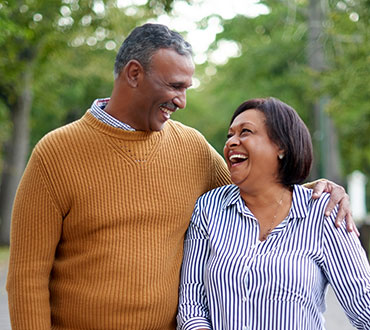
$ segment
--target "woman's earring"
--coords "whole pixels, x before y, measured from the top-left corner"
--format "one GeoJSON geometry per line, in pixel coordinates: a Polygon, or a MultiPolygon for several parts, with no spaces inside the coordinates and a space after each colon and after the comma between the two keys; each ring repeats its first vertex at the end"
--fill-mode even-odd
{"type": "Polygon", "coordinates": [[[284,154],[279,154],[278,157],[280,160],[284,158],[284,154]]]}

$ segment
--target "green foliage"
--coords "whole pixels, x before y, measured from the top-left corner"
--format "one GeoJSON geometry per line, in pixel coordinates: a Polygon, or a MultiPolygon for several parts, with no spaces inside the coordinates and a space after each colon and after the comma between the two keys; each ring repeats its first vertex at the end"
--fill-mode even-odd
{"type": "MultiPolygon", "coordinates": [[[[11,125],[8,116],[8,114],[6,106],[0,101],[0,145],[2,145],[9,138],[10,134],[11,125]]],[[[2,163],[1,161],[3,156],[0,152],[0,173],[2,170],[2,163]]]]}
{"type": "Polygon", "coordinates": [[[31,117],[31,147],[47,132],[65,123],[80,117],[97,97],[106,97],[110,95],[113,82],[113,67],[115,55],[125,37],[134,27],[155,16],[163,13],[172,6],[172,0],[156,0],[147,5],[118,8],[115,0],[96,1],[58,0],[26,0],[4,2],[0,7],[0,88],[0,98],[4,106],[0,106],[0,127],[4,129],[0,138],[0,145],[9,137],[11,110],[23,89],[21,76],[26,69],[32,71],[34,79],[32,86],[33,101],[31,117]],[[103,7],[95,7],[99,2],[103,7]]]}
{"type": "Polygon", "coordinates": [[[335,121],[340,137],[340,145],[343,157],[343,164],[346,174],[358,169],[370,175],[370,103],[369,99],[370,91],[370,58],[369,54],[370,44],[370,32],[368,25],[370,18],[370,1],[357,1],[344,4],[332,11],[330,16],[332,24],[329,31],[331,38],[332,66],[324,76],[325,89],[333,96],[327,110],[335,121]]]}
{"type": "Polygon", "coordinates": [[[9,258],[9,247],[5,246],[0,246],[0,266],[1,266],[7,263],[9,258]]]}
{"type": "Polygon", "coordinates": [[[34,102],[32,110],[32,118],[31,125],[33,133],[31,143],[33,145],[44,135],[52,129],[79,118],[90,106],[93,100],[96,98],[109,96],[112,89],[113,79],[113,74],[114,52],[98,49],[92,50],[87,47],[69,48],[61,53],[57,53],[49,57],[48,66],[47,70],[41,69],[36,71],[39,80],[35,84],[35,93],[34,102]]]}
{"type": "MultiPolygon", "coordinates": [[[[325,72],[318,74],[309,69],[306,51],[308,26],[306,15],[309,1],[282,0],[265,1],[270,9],[270,13],[256,18],[238,17],[223,22],[223,32],[219,34],[213,48],[217,47],[217,41],[224,39],[236,41],[240,45],[241,56],[231,59],[224,66],[215,66],[217,74],[210,76],[205,73],[212,64],[208,63],[199,68],[197,74],[202,83],[200,89],[189,91],[187,110],[178,114],[176,118],[201,130],[220,153],[224,144],[228,124],[232,113],[243,100],[256,97],[274,96],[293,106],[313,132],[313,116],[311,108],[312,101],[321,96],[326,96],[329,100],[326,110],[335,123],[339,139],[342,173],[343,177],[358,169],[370,178],[370,104],[369,100],[370,90],[370,41],[368,24],[370,20],[370,1],[366,0],[340,1],[332,0],[325,2],[328,10],[324,28],[325,32],[325,51],[329,65],[325,72]],[[321,89],[314,89],[313,80],[319,83],[321,89]]],[[[370,184],[367,184],[367,201],[370,206],[370,184]]]]}
{"type": "MultiPolygon", "coordinates": [[[[331,101],[328,106],[328,111],[336,125],[339,137],[343,170],[346,175],[356,170],[361,170],[369,179],[370,175],[370,103],[369,99],[370,91],[370,32],[369,28],[370,14],[370,1],[366,0],[341,3],[331,11],[330,16],[331,25],[328,31],[330,38],[330,48],[332,60],[332,65],[323,78],[325,85],[325,89],[331,96],[331,101]]],[[[370,206],[370,185],[368,181],[367,188],[367,205],[370,206]]]]}
{"type": "MultiPolygon", "coordinates": [[[[217,48],[217,42],[224,39],[236,41],[240,49],[240,57],[231,58],[225,65],[218,65],[208,62],[197,67],[196,77],[202,82],[199,88],[189,90],[187,109],[178,112],[174,118],[200,130],[208,138],[218,151],[222,152],[229,120],[236,107],[244,100],[255,97],[274,96],[293,106],[311,129],[312,114],[311,105],[313,99],[324,94],[330,99],[326,110],[334,121],[339,135],[343,176],[357,169],[370,176],[370,107],[369,103],[370,85],[369,29],[370,9],[370,0],[357,0],[347,1],[327,0],[328,19],[325,25],[326,39],[325,47],[329,68],[319,76],[308,69],[306,52],[307,38],[307,14],[308,0],[270,0],[264,2],[270,9],[270,13],[253,18],[241,16],[222,22],[223,28],[209,52],[217,48]],[[319,80],[321,88],[317,91],[311,86],[314,79],[319,80]]],[[[58,0],[1,1],[0,8],[0,115],[0,146],[9,136],[12,127],[10,110],[23,88],[21,76],[25,69],[32,70],[34,79],[32,86],[33,102],[31,120],[32,135],[31,147],[48,131],[81,116],[95,98],[109,96],[112,87],[114,58],[120,44],[131,29],[147,20],[170,10],[173,0],[149,0],[146,5],[127,8],[118,8],[115,0],[103,0],[104,11],[93,9],[96,1],[58,0]]],[[[206,17],[198,24],[205,29],[208,21],[206,17]]]]}
{"type": "Polygon", "coordinates": [[[200,75],[203,86],[199,91],[189,92],[189,106],[197,118],[196,123],[190,119],[182,118],[188,123],[195,124],[209,139],[220,153],[224,144],[229,121],[233,112],[241,102],[250,98],[274,96],[292,105],[308,123],[309,121],[309,91],[310,77],[307,73],[305,53],[305,31],[304,18],[297,11],[295,20],[289,20],[287,7],[279,3],[276,7],[272,8],[270,15],[263,15],[253,18],[238,16],[231,20],[223,22],[224,31],[217,36],[217,41],[224,39],[237,41],[242,52],[239,57],[230,59],[226,65],[217,67],[217,74],[209,77],[205,74],[207,63],[200,75]]]}

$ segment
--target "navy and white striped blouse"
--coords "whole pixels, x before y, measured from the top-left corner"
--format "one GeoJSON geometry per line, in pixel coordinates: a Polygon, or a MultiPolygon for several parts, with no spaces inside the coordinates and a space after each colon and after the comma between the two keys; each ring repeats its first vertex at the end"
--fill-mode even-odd
{"type": "Polygon", "coordinates": [[[301,186],[294,186],[292,206],[286,219],[275,228],[265,241],[259,241],[259,226],[257,220],[245,205],[241,197],[237,186],[230,185],[215,189],[201,196],[197,201],[186,237],[184,248],[184,257],[181,276],[179,310],[178,315],[178,329],[184,330],[203,328],[221,330],[251,329],[256,330],[300,330],[324,329],[325,294],[329,282],[333,288],[339,301],[353,325],[359,329],[370,329],[370,267],[366,256],[355,233],[347,233],[344,222],[339,230],[334,224],[335,214],[325,218],[324,211],[330,196],[326,193],[319,200],[311,200],[312,191],[301,186]]]}

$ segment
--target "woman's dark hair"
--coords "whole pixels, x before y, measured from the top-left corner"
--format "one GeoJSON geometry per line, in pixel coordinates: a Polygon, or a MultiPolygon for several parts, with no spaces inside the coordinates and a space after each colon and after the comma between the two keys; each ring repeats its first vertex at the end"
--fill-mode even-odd
{"type": "Polygon", "coordinates": [[[309,174],[311,168],[313,157],[313,150],[310,133],[306,126],[295,110],[291,107],[283,102],[275,98],[257,98],[243,102],[235,111],[231,119],[230,126],[236,117],[245,111],[253,109],[260,111],[264,114],[267,131],[269,138],[284,151],[284,157],[279,160],[279,179],[281,183],[287,186],[294,184],[299,184],[303,182],[309,174]]]}

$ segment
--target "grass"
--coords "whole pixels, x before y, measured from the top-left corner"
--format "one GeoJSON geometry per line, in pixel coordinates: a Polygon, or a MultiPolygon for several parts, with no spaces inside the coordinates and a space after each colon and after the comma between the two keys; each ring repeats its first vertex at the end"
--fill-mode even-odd
{"type": "Polygon", "coordinates": [[[9,247],[7,246],[0,246],[0,265],[6,263],[8,261],[9,255],[9,247]]]}

